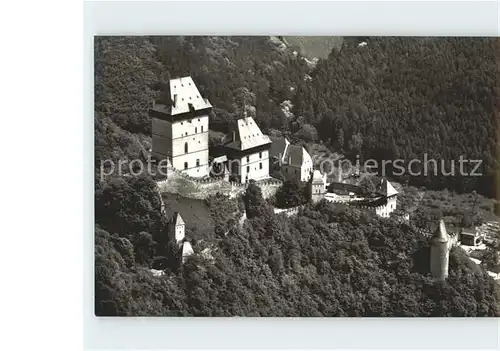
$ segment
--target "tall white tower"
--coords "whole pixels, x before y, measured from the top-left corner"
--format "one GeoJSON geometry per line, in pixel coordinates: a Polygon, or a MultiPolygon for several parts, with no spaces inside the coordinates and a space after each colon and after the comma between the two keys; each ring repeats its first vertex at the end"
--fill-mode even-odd
{"type": "Polygon", "coordinates": [[[445,281],[448,276],[449,252],[451,247],[451,243],[449,235],[447,233],[445,225],[443,220],[440,220],[439,225],[435,233],[432,237],[430,241],[430,267],[431,273],[435,280],[436,281],[441,282],[445,281]]]}
{"type": "Polygon", "coordinates": [[[188,76],[182,78],[172,79],[169,83],[169,94],[171,101],[166,104],[157,104],[149,111],[152,118],[152,157],[158,160],[169,160],[174,168],[194,177],[203,177],[209,175],[209,117],[212,107],[209,101],[201,96],[192,78],[188,76]]]}
{"type": "Polygon", "coordinates": [[[175,212],[171,222],[172,230],[174,233],[175,242],[178,244],[181,244],[185,237],[185,223],[183,219],[180,214],[181,213],[175,212]]]}

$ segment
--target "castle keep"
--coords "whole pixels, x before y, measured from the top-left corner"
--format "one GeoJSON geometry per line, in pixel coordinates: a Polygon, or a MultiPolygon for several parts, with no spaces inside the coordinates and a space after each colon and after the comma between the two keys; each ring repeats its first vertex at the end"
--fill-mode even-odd
{"type": "Polygon", "coordinates": [[[152,157],[158,160],[169,160],[174,168],[182,171],[193,177],[204,177],[208,175],[209,169],[209,140],[208,136],[209,126],[209,116],[212,106],[208,100],[202,97],[191,77],[185,77],[170,80],[168,95],[171,100],[164,104],[155,104],[150,113],[152,120],[152,157]]]}
{"type": "Polygon", "coordinates": [[[269,177],[269,151],[272,143],[269,137],[263,134],[258,126],[252,117],[246,117],[238,120],[236,128],[233,131],[232,140],[225,145],[228,161],[229,159],[229,170],[232,176],[237,178],[240,183],[247,183],[250,179],[257,180],[263,179],[269,177]]]}

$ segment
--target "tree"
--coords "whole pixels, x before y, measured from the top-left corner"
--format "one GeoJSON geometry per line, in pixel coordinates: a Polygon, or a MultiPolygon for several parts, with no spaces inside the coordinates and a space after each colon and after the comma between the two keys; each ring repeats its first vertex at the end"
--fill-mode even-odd
{"type": "Polygon", "coordinates": [[[303,185],[302,187],[294,181],[286,180],[283,184],[276,192],[276,203],[277,207],[282,208],[289,208],[304,204],[307,200],[305,192],[305,188],[303,185]]]}
{"type": "Polygon", "coordinates": [[[140,232],[134,239],[134,244],[136,260],[139,264],[148,265],[152,260],[154,256],[156,243],[153,239],[151,234],[144,232],[140,232]]]}
{"type": "Polygon", "coordinates": [[[296,134],[295,132],[295,136],[298,137],[303,140],[309,142],[313,142],[317,141],[318,137],[318,133],[315,127],[309,124],[304,124],[296,134]]]}
{"type": "Polygon", "coordinates": [[[243,198],[244,200],[246,215],[247,218],[251,218],[261,216],[268,210],[267,205],[265,201],[262,196],[262,192],[260,188],[254,180],[250,180],[247,188],[243,198]]]}
{"type": "Polygon", "coordinates": [[[360,181],[359,187],[360,186],[361,188],[364,196],[370,196],[374,194],[376,190],[376,188],[373,181],[370,177],[366,176],[360,181]]]}

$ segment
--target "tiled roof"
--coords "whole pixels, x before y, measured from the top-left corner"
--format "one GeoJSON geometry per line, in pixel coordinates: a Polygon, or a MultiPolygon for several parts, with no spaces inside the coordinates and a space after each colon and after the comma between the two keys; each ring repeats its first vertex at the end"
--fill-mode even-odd
{"type": "Polygon", "coordinates": [[[182,217],[181,217],[180,213],[176,212],[174,214],[174,221],[173,221],[175,226],[185,225],[185,222],[184,222],[182,217]]]}
{"type": "Polygon", "coordinates": [[[193,250],[192,246],[189,241],[185,241],[182,245],[182,257],[186,257],[191,255],[194,254],[194,250],[193,250]]]}
{"type": "Polygon", "coordinates": [[[267,144],[272,143],[271,139],[266,135],[262,134],[261,130],[255,122],[251,116],[246,118],[242,118],[237,121],[237,127],[234,131],[234,139],[225,146],[227,147],[239,150],[246,150],[267,144]]]}
{"type": "Polygon", "coordinates": [[[398,194],[398,191],[394,188],[390,182],[385,179],[383,179],[378,190],[379,193],[384,196],[388,197],[393,196],[398,194]]]}
{"type": "Polygon", "coordinates": [[[304,162],[309,161],[312,165],[312,160],[305,148],[299,145],[289,145],[287,149],[283,159],[283,163],[298,167],[302,166],[304,162]]]}
{"type": "Polygon", "coordinates": [[[447,233],[446,227],[444,221],[441,219],[437,228],[434,234],[431,239],[433,243],[434,242],[439,243],[443,243],[448,242],[450,238],[448,234],[447,233]]]}
{"type": "Polygon", "coordinates": [[[290,145],[289,141],[284,137],[270,137],[272,143],[270,151],[270,156],[279,158],[280,156],[282,159],[286,152],[287,147],[290,145]]]}
{"type": "Polygon", "coordinates": [[[304,161],[310,161],[312,165],[312,160],[310,156],[303,146],[290,144],[290,142],[284,137],[271,137],[272,145],[271,144],[270,157],[281,157],[282,162],[293,166],[300,167],[303,165],[304,161]]]}
{"type": "Polygon", "coordinates": [[[176,115],[186,113],[192,111],[200,110],[213,107],[208,100],[202,97],[192,78],[188,76],[180,78],[171,79],[169,83],[169,92],[172,105],[159,104],[155,104],[154,110],[172,115],[176,115]]]}

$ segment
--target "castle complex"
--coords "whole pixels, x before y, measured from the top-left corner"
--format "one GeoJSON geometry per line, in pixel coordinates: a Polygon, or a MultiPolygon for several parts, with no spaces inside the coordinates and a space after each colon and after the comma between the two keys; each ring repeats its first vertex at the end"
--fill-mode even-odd
{"type": "MultiPolygon", "coordinates": [[[[168,160],[172,167],[194,178],[204,178],[210,175],[211,166],[209,162],[209,115],[212,110],[212,106],[208,100],[202,97],[192,78],[188,76],[170,80],[167,93],[168,101],[161,103],[155,103],[149,113],[152,119],[152,157],[158,160],[168,160]]],[[[250,179],[259,180],[269,178],[273,170],[273,165],[277,160],[279,165],[278,170],[286,179],[302,182],[308,182],[312,174],[313,166],[311,157],[302,146],[291,145],[286,138],[279,138],[274,146],[269,136],[263,134],[253,117],[247,117],[245,113],[237,122],[224,146],[225,155],[220,155],[214,159],[214,169],[226,171],[234,179],[241,183],[247,183],[250,179]]]]}
{"type": "MultiPolygon", "coordinates": [[[[169,102],[154,105],[150,112],[152,119],[152,156],[158,160],[168,160],[171,167],[182,174],[198,180],[202,183],[210,180],[215,168],[223,171],[226,183],[232,176],[232,183],[242,187],[251,180],[273,181],[272,175],[309,186],[312,203],[324,200],[336,203],[345,203],[351,206],[370,210],[379,217],[388,218],[396,210],[398,192],[388,180],[382,179],[376,188],[375,193],[367,195],[360,186],[344,182],[340,170],[338,180],[328,184],[327,175],[315,169],[311,156],[303,146],[291,144],[285,137],[272,139],[263,133],[253,118],[245,115],[237,120],[229,136],[223,146],[224,154],[214,158],[210,166],[209,161],[209,115],[212,109],[210,102],[201,96],[191,77],[185,77],[170,80],[168,90],[169,102]]],[[[448,278],[449,255],[452,246],[460,242],[464,245],[477,246],[483,241],[478,228],[462,229],[460,233],[448,234],[443,220],[441,220],[434,234],[421,232],[430,239],[430,273],[436,282],[443,282],[448,278]]],[[[186,224],[180,214],[176,212],[170,220],[170,239],[176,244],[178,257],[182,262],[195,253],[190,241],[185,235],[186,224]]],[[[285,210],[288,216],[298,213],[298,208],[285,210]]],[[[397,217],[405,219],[409,224],[409,215],[397,217]]],[[[165,205],[162,199],[162,213],[165,214],[165,205]]],[[[275,213],[279,213],[281,209],[275,209],[275,213]]]]}
{"type": "Polygon", "coordinates": [[[387,180],[382,180],[378,187],[376,196],[368,198],[355,197],[351,191],[346,200],[343,187],[360,189],[355,185],[343,184],[341,179],[332,185],[338,189],[329,190],[326,174],[314,169],[312,158],[303,146],[291,144],[285,137],[272,139],[263,133],[253,118],[247,116],[244,108],[243,117],[237,120],[223,146],[224,154],[216,156],[209,165],[209,115],[213,108],[208,100],[202,97],[192,78],[188,76],[181,78],[171,79],[168,86],[167,99],[165,103],[158,103],[149,111],[152,118],[152,156],[158,160],[167,160],[174,169],[195,179],[206,179],[215,174],[224,175],[223,179],[245,184],[252,180],[256,181],[270,179],[270,175],[299,183],[306,183],[311,188],[312,200],[316,202],[324,199],[335,202],[347,202],[352,205],[373,210],[379,217],[388,217],[396,209],[398,193],[387,180]]]}

